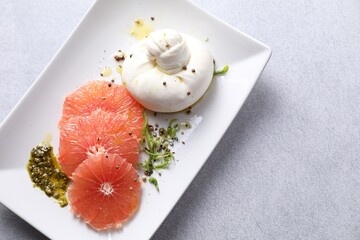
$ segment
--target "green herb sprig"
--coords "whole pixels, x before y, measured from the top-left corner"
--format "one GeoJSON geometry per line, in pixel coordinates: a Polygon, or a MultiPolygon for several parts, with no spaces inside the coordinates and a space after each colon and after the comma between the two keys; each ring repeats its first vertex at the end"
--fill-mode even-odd
{"type": "MultiPolygon", "coordinates": [[[[142,129],[142,140],[141,145],[142,149],[149,157],[137,165],[144,171],[144,175],[151,176],[155,169],[155,171],[167,168],[171,162],[171,161],[175,159],[174,154],[175,153],[171,151],[171,147],[178,141],[177,133],[182,129],[191,128],[191,124],[187,122],[180,122],[176,119],[170,120],[167,128],[160,127],[156,132],[153,126],[148,124],[148,119],[147,115],[144,110],[143,116],[144,118],[144,123],[142,129]]],[[[153,177],[149,177],[149,182],[153,183],[158,190],[158,183],[154,184],[156,179],[153,177]]]]}
{"type": "Polygon", "coordinates": [[[157,190],[158,192],[159,190],[159,188],[158,183],[156,178],[152,177],[150,177],[149,180],[149,182],[153,184],[157,190]]]}
{"type": "Polygon", "coordinates": [[[224,67],[215,71],[214,72],[214,76],[223,75],[227,73],[229,69],[229,67],[230,66],[226,65],[224,67]]]}

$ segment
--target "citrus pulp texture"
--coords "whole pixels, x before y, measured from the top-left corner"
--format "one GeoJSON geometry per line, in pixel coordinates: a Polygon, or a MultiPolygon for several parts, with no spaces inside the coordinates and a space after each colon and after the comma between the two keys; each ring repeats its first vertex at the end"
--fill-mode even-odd
{"type": "Polygon", "coordinates": [[[64,103],[62,116],[59,122],[60,135],[59,154],[58,159],[64,173],[70,176],[77,166],[89,156],[100,153],[116,153],[125,158],[129,162],[135,165],[138,160],[138,144],[140,140],[143,121],[143,107],[134,100],[129,94],[123,85],[116,84],[101,80],[90,81],[67,96],[64,103]]]}
{"type": "MultiPolygon", "coordinates": [[[[68,120],[73,117],[90,115],[94,110],[101,109],[108,112],[113,112],[123,114],[127,114],[129,119],[129,127],[132,123],[135,128],[142,125],[143,120],[142,115],[143,107],[133,99],[129,93],[123,85],[112,83],[102,80],[93,80],[85,84],[67,96],[64,102],[61,120],[59,122],[59,128],[61,129],[68,120]]],[[[140,137],[141,130],[133,133],[140,137]]]]}
{"type": "MultiPolygon", "coordinates": [[[[132,130],[128,125],[129,121],[132,121],[125,115],[112,112],[107,112],[100,109],[97,109],[87,116],[70,118],[63,126],[60,131],[59,153],[58,160],[61,166],[63,172],[69,176],[73,173],[80,163],[91,156],[104,153],[105,154],[117,154],[126,159],[127,161],[135,166],[138,161],[139,155],[139,137],[135,137],[132,130]]],[[[141,125],[139,127],[141,131],[141,125]]]]}
{"type": "Polygon", "coordinates": [[[77,168],[71,177],[72,182],[68,190],[68,195],[71,208],[75,215],[81,218],[93,228],[98,231],[102,230],[113,229],[121,227],[124,222],[131,217],[138,208],[140,196],[140,183],[136,171],[133,166],[120,156],[115,154],[99,154],[90,157],[81,163],[77,168]]]}

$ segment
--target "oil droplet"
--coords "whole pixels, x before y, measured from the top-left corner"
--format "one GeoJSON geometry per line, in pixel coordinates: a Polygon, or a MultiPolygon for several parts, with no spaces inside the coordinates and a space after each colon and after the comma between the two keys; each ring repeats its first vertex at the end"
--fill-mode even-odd
{"type": "Polygon", "coordinates": [[[109,77],[112,73],[112,69],[109,67],[105,67],[100,74],[102,77],[109,77]]]}
{"type": "Polygon", "coordinates": [[[147,37],[153,30],[152,26],[148,23],[146,22],[142,19],[139,18],[134,21],[134,25],[131,27],[130,32],[131,35],[139,40],[141,40],[147,37]]]}
{"type": "Polygon", "coordinates": [[[116,70],[121,76],[122,72],[122,67],[123,66],[119,65],[116,67],[116,70]]]}
{"type": "Polygon", "coordinates": [[[50,146],[51,140],[52,140],[52,136],[50,132],[47,132],[45,135],[43,142],[42,140],[42,145],[46,146],[50,146]]]}

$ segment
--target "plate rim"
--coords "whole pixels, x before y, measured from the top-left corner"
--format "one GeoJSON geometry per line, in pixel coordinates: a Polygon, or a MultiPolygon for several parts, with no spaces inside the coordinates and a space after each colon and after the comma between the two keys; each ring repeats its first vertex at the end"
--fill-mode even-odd
{"type": "MultiPolygon", "coordinates": [[[[99,0],[94,0],[89,7],[82,16],[65,40],[60,46],[52,57],[50,61],[46,64],[44,68],[36,78],[20,99],[5,117],[0,124],[0,132],[6,125],[10,120],[11,116],[16,112],[20,105],[24,102],[26,97],[31,93],[33,88],[37,85],[39,81],[48,70],[55,60],[71,40],[74,35],[82,25],[84,21],[95,8],[97,4],[101,4],[99,0]]],[[[243,32],[221,19],[217,17],[213,14],[205,10],[193,2],[189,0],[177,0],[180,1],[185,2],[191,5],[199,11],[224,25],[233,31],[239,34],[264,48],[264,50],[259,53],[264,54],[264,61],[261,67],[259,64],[260,70],[256,75],[256,79],[252,83],[249,90],[244,98],[244,101],[240,104],[238,109],[234,112],[235,116],[239,112],[265,68],[269,61],[272,55],[272,50],[269,46],[258,40],[254,38],[248,34],[243,32]]],[[[157,226],[152,232],[150,238],[153,236],[166,219],[183,195],[195,178],[204,165],[215,148],[213,148],[205,159],[204,163],[196,171],[185,188],[181,190],[180,196],[176,202],[175,201],[170,210],[162,220],[158,222],[157,226]]],[[[6,204],[2,201],[0,201],[5,207],[20,217],[25,221],[47,237],[51,237],[49,234],[43,231],[35,224],[29,221],[24,217],[22,213],[11,208],[6,204]]],[[[227,126],[225,131],[222,133],[215,146],[217,145],[227,131],[229,126],[227,126]]],[[[231,117],[230,125],[234,121],[235,117],[231,117]]]]}

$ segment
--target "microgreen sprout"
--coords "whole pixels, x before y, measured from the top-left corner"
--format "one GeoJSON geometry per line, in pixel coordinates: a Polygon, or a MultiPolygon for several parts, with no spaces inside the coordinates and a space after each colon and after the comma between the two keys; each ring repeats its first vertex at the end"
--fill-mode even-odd
{"type": "Polygon", "coordinates": [[[226,64],[224,67],[215,71],[214,72],[214,76],[221,75],[222,75],[226,74],[229,68],[228,64],[227,66],[226,64]]]}
{"type": "Polygon", "coordinates": [[[153,184],[157,190],[158,192],[159,190],[159,188],[158,183],[156,178],[152,177],[150,177],[149,180],[149,182],[153,184]]]}
{"type": "MultiPolygon", "coordinates": [[[[144,123],[142,128],[141,149],[149,156],[144,161],[138,164],[138,167],[141,168],[146,176],[150,176],[156,171],[166,169],[169,165],[175,158],[174,153],[171,149],[175,143],[179,141],[177,134],[181,129],[187,129],[191,128],[191,124],[188,122],[181,122],[176,119],[170,120],[167,128],[161,127],[156,123],[155,127],[148,122],[147,114],[144,111],[143,115],[144,119],[144,123]]],[[[150,177],[149,181],[155,181],[150,179],[155,179],[154,177],[150,177]]],[[[157,182],[154,186],[158,189],[157,182]]]]}

